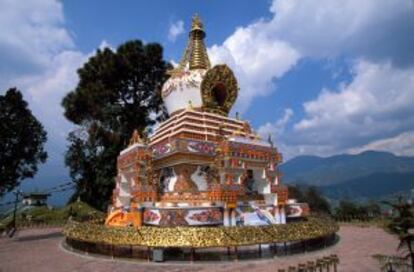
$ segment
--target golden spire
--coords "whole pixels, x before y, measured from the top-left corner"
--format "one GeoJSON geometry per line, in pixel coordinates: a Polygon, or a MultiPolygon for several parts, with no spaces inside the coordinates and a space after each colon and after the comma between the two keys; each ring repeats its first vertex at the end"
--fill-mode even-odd
{"type": "Polygon", "coordinates": [[[190,70],[195,69],[209,69],[211,66],[207,53],[207,51],[204,43],[204,39],[206,35],[204,31],[203,24],[199,16],[195,14],[192,19],[192,24],[186,48],[178,66],[174,69],[169,71],[169,74],[173,75],[182,72],[188,63],[190,70]]]}
{"type": "Polygon", "coordinates": [[[200,17],[196,14],[192,20],[192,27],[190,33],[190,37],[192,45],[192,48],[190,56],[189,65],[189,70],[196,69],[206,69],[210,67],[210,64],[204,42],[205,34],[202,23],[200,17]]]}

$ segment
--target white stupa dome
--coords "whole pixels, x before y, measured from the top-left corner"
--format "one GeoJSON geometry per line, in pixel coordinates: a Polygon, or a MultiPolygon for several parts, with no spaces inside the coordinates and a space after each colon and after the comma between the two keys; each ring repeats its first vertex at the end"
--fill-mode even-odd
{"type": "Polygon", "coordinates": [[[211,67],[204,41],[205,33],[203,29],[203,25],[199,17],[195,16],[192,21],[191,30],[189,34],[189,39],[183,56],[178,66],[168,72],[171,76],[164,84],[162,88],[162,97],[167,110],[168,114],[172,116],[176,112],[190,108],[211,112],[227,116],[237,96],[238,88],[237,81],[231,69],[224,64],[211,67]]]}
{"type": "Polygon", "coordinates": [[[202,104],[201,89],[200,90],[201,83],[205,74],[207,70],[205,69],[196,69],[192,70],[186,69],[181,72],[176,74],[175,74],[164,83],[162,90],[162,97],[168,113],[170,115],[175,112],[182,109],[186,109],[190,105],[195,108],[201,108],[202,104]]]}

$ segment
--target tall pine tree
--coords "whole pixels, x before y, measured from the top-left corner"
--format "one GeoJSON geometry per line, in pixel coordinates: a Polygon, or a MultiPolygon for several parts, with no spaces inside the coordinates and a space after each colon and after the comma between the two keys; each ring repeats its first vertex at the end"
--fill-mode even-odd
{"type": "Polygon", "coordinates": [[[77,185],[72,200],[78,198],[101,210],[105,209],[111,196],[114,185],[114,178],[116,174],[116,159],[119,153],[126,145],[134,129],[136,129],[142,134],[147,128],[166,116],[166,112],[162,103],[161,94],[161,87],[167,78],[166,71],[170,68],[170,64],[163,60],[163,48],[157,43],[143,44],[140,40],[126,42],[118,47],[116,51],[106,48],[102,50],[98,50],[94,56],[78,70],[80,80],[77,87],[62,100],[66,118],[78,125],[77,129],[71,132],[68,138],[70,144],[65,159],[73,180],[77,185]]]}

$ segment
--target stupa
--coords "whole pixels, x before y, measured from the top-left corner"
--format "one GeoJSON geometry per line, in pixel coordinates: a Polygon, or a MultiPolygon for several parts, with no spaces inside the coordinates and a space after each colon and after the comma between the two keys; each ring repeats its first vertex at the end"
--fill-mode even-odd
{"type": "Polygon", "coordinates": [[[307,215],[309,211],[307,204],[289,200],[287,187],[281,184],[281,176],[278,167],[282,160],[282,156],[270,138],[264,141],[254,132],[248,122],[230,117],[229,114],[239,91],[237,80],[232,70],[225,64],[211,66],[204,42],[206,36],[202,22],[198,16],[194,15],[186,49],[178,66],[169,72],[171,76],[164,84],[162,90],[162,97],[170,117],[162,123],[148,139],[142,139],[137,131],[133,133],[129,147],[120,152],[117,163],[118,173],[111,206],[105,224],[109,226],[132,226],[139,227],[144,225],[159,226],[237,226],[283,224],[290,218],[299,218],[307,215]]]}

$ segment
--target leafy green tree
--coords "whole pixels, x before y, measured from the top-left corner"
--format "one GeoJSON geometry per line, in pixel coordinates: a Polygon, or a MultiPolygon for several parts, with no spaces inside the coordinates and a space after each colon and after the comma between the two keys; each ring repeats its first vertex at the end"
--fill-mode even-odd
{"type": "Polygon", "coordinates": [[[331,209],[330,204],[326,198],[322,196],[318,189],[313,186],[305,186],[301,187],[296,185],[288,185],[289,198],[293,198],[300,202],[304,202],[308,203],[310,208],[312,212],[331,214],[331,209]]]}
{"type": "Polygon", "coordinates": [[[42,125],[31,112],[20,91],[15,88],[10,88],[4,95],[0,95],[0,189],[0,196],[18,186],[23,179],[34,177],[38,170],[38,165],[45,162],[47,158],[47,153],[44,149],[44,144],[47,139],[47,135],[42,125]]]}
{"type": "Polygon", "coordinates": [[[295,199],[299,202],[305,202],[305,198],[302,191],[300,187],[296,185],[287,185],[288,189],[288,192],[289,198],[294,199],[295,199]]]}
{"type": "Polygon", "coordinates": [[[360,204],[352,201],[346,200],[341,200],[338,206],[335,210],[335,215],[338,219],[343,220],[350,220],[354,219],[365,220],[376,218],[381,216],[381,208],[379,204],[373,201],[371,201],[365,204],[360,204]]]}
{"type": "Polygon", "coordinates": [[[356,217],[360,215],[361,211],[359,207],[356,203],[346,200],[341,200],[339,203],[339,204],[335,211],[335,215],[340,218],[348,218],[350,219],[356,217]]]}
{"type": "Polygon", "coordinates": [[[310,187],[309,187],[305,190],[304,195],[305,200],[309,205],[312,211],[317,212],[328,214],[331,214],[331,208],[329,203],[325,197],[323,197],[316,187],[312,186],[310,187]]]}
{"type": "Polygon", "coordinates": [[[381,216],[381,208],[379,204],[377,202],[373,201],[369,201],[365,206],[366,213],[369,218],[376,218],[381,216]]]}
{"type": "Polygon", "coordinates": [[[389,206],[396,212],[388,226],[389,230],[393,233],[399,236],[400,243],[399,244],[398,249],[405,252],[404,258],[411,261],[411,267],[414,272],[414,209],[413,205],[404,200],[401,196],[396,200],[398,201],[392,202],[384,201],[384,205],[385,204],[389,206]]]}
{"type": "Polygon", "coordinates": [[[83,67],[78,70],[80,80],[77,87],[62,100],[66,118],[78,125],[78,129],[69,134],[68,138],[70,145],[66,154],[66,163],[69,167],[72,179],[77,185],[72,200],[78,197],[94,207],[102,210],[106,208],[114,186],[114,178],[116,174],[116,159],[119,153],[126,145],[134,129],[138,130],[142,135],[149,126],[166,117],[166,112],[161,99],[161,88],[167,77],[166,70],[171,68],[170,64],[163,60],[163,48],[157,43],[143,44],[140,40],[125,42],[114,51],[108,48],[96,52],[83,67]]]}

